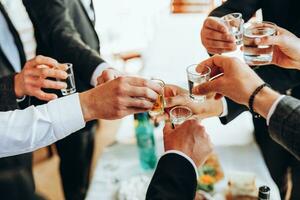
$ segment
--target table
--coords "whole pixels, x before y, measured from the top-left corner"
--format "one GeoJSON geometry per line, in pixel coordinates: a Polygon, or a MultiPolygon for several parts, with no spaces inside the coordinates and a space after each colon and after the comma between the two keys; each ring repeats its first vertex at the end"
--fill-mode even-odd
{"type": "MultiPolygon", "coordinates": [[[[121,144],[119,143],[105,149],[102,157],[99,161],[88,193],[87,200],[97,200],[101,199],[108,200],[116,200],[117,198],[119,186],[122,181],[127,180],[135,176],[144,175],[151,178],[153,171],[144,172],[141,168],[139,162],[137,148],[135,144],[121,144]]],[[[271,178],[263,159],[259,149],[255,143],[242,146],[218,146],[214,149],[219,156],[222,167],[225,173],[225,180],[216,187],[217,192],[223,190],[226,186],[226,176],[229,172],[234,171],[249,172],[255,174],[257,178],[257,186],[264,185],[268,185],[271,189],[271,200],[280,200],[279,190],[271,178]]],[[[162,154],[162,140],[160,139],[156,141],[158,154],[162,154]]],[[[145,187],[143,191],[147,191],[145,187]]]]}

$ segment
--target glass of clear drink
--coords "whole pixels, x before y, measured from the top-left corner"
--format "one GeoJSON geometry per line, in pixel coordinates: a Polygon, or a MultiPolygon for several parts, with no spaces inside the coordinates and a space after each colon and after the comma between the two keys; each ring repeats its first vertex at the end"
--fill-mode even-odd
{"type": "Polygon", "coordinates": [[[193,64],[186,68],[188,81],[189,91],[189,95],[192,100],[197,103],[202,103],[206,100],[206,96],[194,94],[193,89],[193,88],[206,82],[209,81],[211,75],[211,71],[210,67],[206,66],[202,66],[198,64],[193,64]],[[198,66],[198,71],[196,70],[197,68],[198,66]]]}
{"type": "Polygon", "coordinates": [[[242,18],[242,14],[240,13],[231,13],[226,15],[221,18],[229,30],[230,33],[235,37],[236,41],[236,45],[241,45],[243,41],[243,27],[244,21],[242,18]]]}
{"type": "Polygon", "coordinates": [[[256,39],[259,39],[268,36],[273,36],[277,34],[277,28],[276,24],[269,22],[264,21],[262,22],[250,22],[245,24],[244,29],[244,34],[243,38],[244,48],[243,46],[244,56],[245,62],[251,66],[256,66],[270,64],[272,60],[273,56],[273,45],[257,45],[255,42],[256,39]]]}
{"type": "Polygon", "coordinates": [[[63,63],[65,64],[61,64],[59,68],[66,71],[68,75],[68,77],[64,80],[57,79],[57,81],[65,82],[67,84],[67,88],[61,89],[61,92],[63,96],[66,96],[75,93],[76,91],[75,81],[73,69],[73,64],[69,63],[63,63]]]}
{"type": "MultiPolygon", "coordinates": [[[[165,102],[164,98],[164,94],[159,94],[157,99],[155,103],[154,104],[153,108],[149,111],[149,115],[152,117],[154,117],[164,114],[165,102]]],[[[165,85],[164,81],[163,81],[159,79],[154,79],[154,78],[150,80],[156,83],[161,86],[163,92],[164,90],[165,85]]]]}
{"type": "Polygon", "coordinates": [[[180,125],[190,118],[193,114],[191,109],[185,106],[176,106],[170,110],[170,119],[173,127],[175,128],[175,127],[180,125]]]}

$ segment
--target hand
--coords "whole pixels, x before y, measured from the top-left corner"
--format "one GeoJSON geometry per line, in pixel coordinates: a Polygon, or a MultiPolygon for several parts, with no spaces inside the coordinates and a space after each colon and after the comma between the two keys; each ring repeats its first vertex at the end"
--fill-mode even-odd
{"type": "Polygon", "coordinates": [[[235,37],[231,34],[226,26],[221,20],[220,18],[214,17],[208,17],[205,21],[203,25],[203,27],[201,31],[201,39],[202,43],[209,53],[214,54],[219,54],[232,51],[236,49],[237,47],[235,41],[235,37]]]}
{"type": "Polygon", "coordinates": [[[296,36],[290,32],[282,28],[278,27],[278,35],[274,36],[269,36],[259,39],[259,38],[254,41],[258,45],[274,45],[273,58],[273,59],[272,63],[276,65],[280,66],[284,68],[296,69],[300,69],[300,39],[296,36]]]}
{"type": "Polygon", "coordinates": [[[134,77],[120,77],[100,85],[95,88],[80,94],[81,105],[85,121],[89,121],[93,119],[106,119],[108,120],[119,119],[125,116],[132,114],[149,111],[153,106],[159,94],[163,92],[160,86],[154,82],[140,78],[134,77]]]}
{"type": "Polygon", "coordinates": [[[186,122],[172,130],[172,126],[170,122],[166,123],[164,130],[164,143],[165,151],[172,150],[176,150],[182,152],[192,159],[196,165],[198,167],[204,163],[209,155],[211,154],[212,150],[212,145],[210,139],[205,130],[203,126],[202,126],[195,120],[187,120],[186,122]]]}
{"type": "Polygon", "coordinates": [[[125,75],[125,74],[113,68],[109,68],[105,70],[104,70],[101,75],[97,78],[97,85],[100,85],[107,82],[108,81],[115,79],[121,76],[125,75]]]}
{"type": "MultiPolygon", "coordinates": [[[[200,85],[193,89],[196,94],[205,95],[213,92],[221,94],[228,97],[234,101],[241,104],[248,106],[248,102],[251,95],[255,90],[259,86],[264,83],[262,79],[247,65],[238,59],[217,55],[203,62],[199,67],[207,65],[211,67],[212,71],[211,76],[213,77],[218,75],[222,75],[206,83],[200,85]]],[[[200,71],[202,69],[196,69],[200,71]]]]}
{"type": "Polygon", "coordinates": [[[171,108],[175,106],[186,106],[190,108],[193,112],[195,114],[199,116],[197,117],[204,118],[216,116],[220,116],[222,114],[223,110],[223,105],[221,100],[217,98],[215,94],[213,94],[207,95],[207,98],[205,102],[200,104],[193,101],[189,96],[189,92],[186,90],[182,88],[175,85],[169,85],[169,84],[165,86],[164,91],[165,99],[167,108],[171,108]]]}
{"type": "Polygon", "coordinates": [[[51,58],[42,56],[37,56],[27,62],[21,72],[16,75],[14,81],[15,79],[15,93],[18,98],[20,98],[26,95],[30,96],[34,96],[40,100],[49,101],[57,98],[56,94],[45,93],[41,88],[58,89],[56,90],[62,89],[67,87],[66,83],[57,81],[50,80],[46,79],[50,77],[53,78],[62,79],[66,79],[68,75],[64,70],[55,69],[58,65],[57,61],[51,58]]]}

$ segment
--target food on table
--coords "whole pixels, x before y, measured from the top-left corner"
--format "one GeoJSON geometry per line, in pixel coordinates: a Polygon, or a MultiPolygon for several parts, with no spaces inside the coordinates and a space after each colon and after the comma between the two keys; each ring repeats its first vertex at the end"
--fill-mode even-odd
{"type": "Polygon", "coordinates": [[[212,154],[201,168],[198,169],[199,174],[198,181],[198,185],[197,189],[200,190],[202,190],[208,192],[212,192],[214,189],[214,185],[218,182],[224,178],[224,174],[221,167],[218,157],[216,154],[212,154]]]}
{"type": "Polygon", "coordinates": [[[228,186],[226,197],[227,200],[257,200],[257,195],[258,193],[256,185],[256,180],[255,175],[251,173],[239,172],[235,172],[229,175],[228,186]]]}

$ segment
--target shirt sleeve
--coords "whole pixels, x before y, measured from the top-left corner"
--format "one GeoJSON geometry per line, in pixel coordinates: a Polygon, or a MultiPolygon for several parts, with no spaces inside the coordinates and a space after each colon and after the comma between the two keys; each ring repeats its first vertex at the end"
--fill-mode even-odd
{"type": "Polygon", "coordinates": [[[99,64],[94,71],[91,78],[90,83],[91,85],[95,87],[97,84],[97,80],[98,76],[100,76],[103,71],[104,70],[108,68],[109,68],[109,67],[108,63],[104,62],[100,64],[99,64]]]}
{"type": "Polygon", "coordinates": [[[198,174],[198,170],[195,163],[194,162],[191,158],[184,153],[180,151],[174,150],[168,150],[170,151],[166,151],[163,155],[163,156],[169,154],[173,154],[171,153],[179,155],[185,158],[191,163],[194,168],[196,174],[196,178],[197,180],[199,176],[198,174]]]}
{"type": "Polygon", "coordinates": [[[272,105],[268,113],[266,122],[267,122],[268,127],[270,123],[270,120],[276,109],[279,103],[285,96],[286,95],[281,95],[281,96],[276,99],[276,100],[272,105]]]}
{"type": "Polygon", "coordinates": [[[11,156],[33,151],[39,148],[47,146],[59,140],[84,127],[85,125],[78,94],[78,93],[52,101],[47,104],[35,107],[31,106],[24,110],[19,110],[4,112],[0,112],[0,158],[3,157],[11,156]]]}

